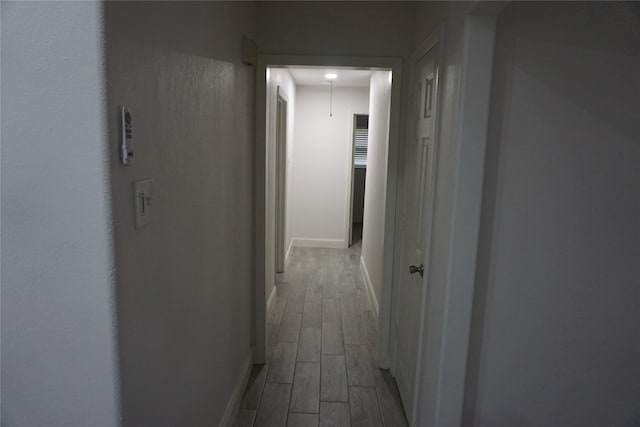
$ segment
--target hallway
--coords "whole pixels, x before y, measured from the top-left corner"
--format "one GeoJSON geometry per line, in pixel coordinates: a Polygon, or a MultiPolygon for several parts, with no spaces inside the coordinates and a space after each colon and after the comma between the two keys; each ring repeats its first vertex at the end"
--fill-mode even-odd
{"type": "Polygon", "coordinates": [[[267,316],[267,352],[270,356],[265,365],[254,367],[235,426],[407,426],[395,382],[388,372],[378,369],[374,360],[378,339],[377,320],[362,278],[359,265],[361,246],[357,244],[348,249],[294,248],[286,272],[278,276],[277,289],[267,316]]]}

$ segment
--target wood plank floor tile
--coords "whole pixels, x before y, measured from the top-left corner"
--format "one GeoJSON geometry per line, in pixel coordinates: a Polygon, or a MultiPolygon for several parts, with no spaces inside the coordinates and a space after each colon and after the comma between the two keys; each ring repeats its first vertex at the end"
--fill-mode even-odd
{"type": "Polygon", "coordinates": [[[365,336],[362,323],[361,315],[359,314],[347,315],[343,314],[342,319],[343,323],[344,343],[347,344],[365,344],[366,342],[364,336],[365,336]]]}
{"type": "Polygon", "coordinates": [[[349,387],[349,399],[351,418],[351,423],[353,427],[384,427],[380,413],[376,389],[373,387],[349,387]]]}
{"type": "Polygon", "coordinates": [[[306,291],[306,287],[300,288],[290,291],[287,298],[287,301],[284,312],[287,313],[302,313],[303,311],[306,291]]]}
{"type": "Polygon", "coordinates": [[[351,425],[349,403],[333,402],[321,402],[320,406],[319,427],[350,427],[351,425]]]}
{"type": "Polygon", "coordinates": [[[302,327],[316,327],[320,328],[322,323],[322,303],[321,299],[313,298],[305,300],[304,307],[302,322],[302,327]]]}
{"type": "Polygon", "coordinates": [[[363,290],[359,289],[356,292],[356,304],[358,308],[359,309],[363,311],[372,310],[373,310],[373,306],[369,297],[368,292],[367,290],[361,289],[363,290]]]}
{"type": "Polygon", "coordinates": [[[341,315],[339,306],[337,300],[333,298],[323,298],[322,303],[322,323],[331,322],[341,322],[341,315]]]}
{"type": "Polygon", "coordinates": [[[335,279],[329,279],[329,281],[323,284],[323,291],[322,295],[324,299],[334,299],[339,297],[339,289],[337,284],[333,281],[335,279]]]}
{"type": "Polygon", "coordinates": [[[302,315],[301,313],[285,313],[282,318],[276,342],[280,343],[284,342],[293,343],[297,343],[299,338],[299,334],[301,325],[302,315]]]}
{"type": "Polygon", "coordinates": [[[291,388],[291,384],[274,384],[266,383],[262,398],[257,413],[254,425],[262,427],[284,427],[286,422],[288,410],[291,388]]]}
{"type": "Polygon", "coordinates": [[[336,355],[323,355],[321,359],[321,390],[320,397],[321,401],[347,402],[349,398],[347,380],[346,364],[344,356],[336,355]]]}
{"type": "Polygon", "coordinates": [[[287,427],[318,427],[318,415],[316,414],[289,413],[287,423],[287,427]]]}
{"type": "Polygon", "coordinates": [[[302,327],[298,346],[297,359],[298,361],[311,362],[320,362],[321,348],[321,328],[317,327],[302,327]]]}
{"type": "Polygon", "coordinates": [[[341,322],[322,322],[322,354],[343,355],[344,353],[344,345],[343,330],[341,322]]]}
{"type": "Polygon", "coordinates": [[[266,349],[265,353],[267,362],[270,360],[277,338],[279,328],[287,298],[286,294],[279,289],[272,303],[271,310],[268,311],[266,325],[266,349]]]}
{"type": "Polygon", "coordinates": [[[323,295],[323,288],[322,284],[317,282],[318,281],[312,281],[308,286],[306,295],[305,296],[305,301],[310,300],[321,300],[323,295]]]}
{"type": "Polygon", "coordinates": [[[306,413],[318,413],[319,409],[320,381],[320,363],[304,362],[297,362],[296,366],[289,412],[306,413]]]}
{"type": "Polygon", "coordinates": [[[271,360],[266,380],[267,383],[287,383],[291,384],[293,380],[295,365],[297,350],[297,343],[276,343],[271,360]]]}
{"type": "Polygon", "coordinates": [[[276,296],[273,298],[271,308],[267,314],[267,323],[273,323],[277,325],[279,324],[286,305],[287,297],[286,293],[284,291],[280,290],[278,285],[276,285],[276,296]]]}
{"type": "Polygon", "coordinates": [[[355,293],[353,294],[343,295],[340,299],[340,306],[343,317],[345,316],[352,315],[360,314],[360,310],[357,309],[356,302],[356,298],[355,293]]]}
{"type": "Polygon", "coordinates": [[[378,368],[374,366],[367,347],[364,345],[346,345],[345,349],[347,369],[348,381],[349,386],[367,386],[374,387],[376,384],[374,376],[374,370],[378,368]]]}

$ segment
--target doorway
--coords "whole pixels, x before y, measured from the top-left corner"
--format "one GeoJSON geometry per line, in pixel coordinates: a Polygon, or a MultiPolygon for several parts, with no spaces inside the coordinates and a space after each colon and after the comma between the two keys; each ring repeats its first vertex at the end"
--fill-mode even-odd
{"type": "MultiPolygon", "coordinates": [[[[257,136],[258,146],[265,147],[256,151],[256,231],[257,249],[256,253],[255,326],[255,359],[257,364],[265,360],[265,342],[267,303],[272,291],[275,278],[275,256],[274,252],[275,242],[268,237],[270,224],[275,219],[267,208],[274,195],[270,195],[269,181],[275,181],[275,156],[268,155],[267,144],[267,131],[263,121],[268,108],[266,104],[268,90],[265,77],[268,68],[296,66],[301,67],[324,66],[326,57],[259,56],[258,67],[257,96],[257,136]]],[[[386,58],[337,57],[332,59],[333,66],[353,69],[392,70],[389,75],[391,103],[389,117],[387,160],[385,179],[387,184],[384,200],[384,217],[381,224],[384,236],[384,242],[381,249],[384,255],[380,263],[382,268],[382,288],[376,309],[379,313],[380,344],[377,350],[377,359],[380,367],[388,369],[390,360],[389,332],[390,328],[392,268],[393,264],[397,159],[397,148],[399,139],[400,117],[400,87],[401,63],[400,59],[386,58]]]]}
{"type": "Polygon", "coordinates": [[[355,113],[353,117],[352,125],[353,129],[352,148],[351,189],[349,217],[348,215],[349,243],[349,247],[362,241],[366,179],[368,139],[369,115],[363,113],[359,114],[355,113]]]}
{"type": "MultiPolygon", "coordinates": [[[[317,57],[277,55],[260,55],[258,59],[256,90],[257,97],[256,132],[257,147],[262,147],[256,150],[256,205],[255,308],[255,345],[254,359],[255,363],[264,363],[266,356],[266,321],[268,293],[267,288],[272,289],[275,278],[274,242],[269,243],[269,230],[274,219],[268,208],[273,198],[270,182],[275,182],[275,156],[269,155],[267,148],[267,130],[264,122],[267,111],[267,67],[300,67],[327,66],[328,57],[317,57]]],[[[385,213],[383,225],[384,235],[382,270],[382,288],[379,303],[379,321],[380,337],[377,352],[378,365],[388,370],[390,361],[390,343],[389,339],[391,306],[393,257],[394,249],[395,210],[397,171],[397,155],[399,142],[400,118],[400,92],[401,60],[395,58],[331,57],[330,62],[333,67],[346,67],[354,69],[391,70],[393,77],[390,98],[388,160],[385,178],[387,182],[384,209],[385,213]]]]}
{"type": "MultiPolygon", "coordinates": [[[[369,65],[347,64],[321,66],[324,76],[334,74],[343,84],[348,72],[368,73],[365,87],[342,87],[334,82],[304,85],[295,70],[311,71],[311,64],[281,60],[259,64],[258,99],[258,146],[265,148],[258,150],[256,162],[259,166],[256,189],[264,194],[263,215],[257,219],[258,238],[264,238],[265,247],[258,247],[256,303],[256,362],[269,361],[264,367],[264,389],[286,388],[283,384],[292,384],[290,412],[309,411],[316,414],[319,408],[314,402],[350,404],[351,398],[357,398],[348,387],[355,387],[372,406],[362,415],[374,423],[388,416],[397,421],[396,425],[405,425],[404,414],[395,383],[389,373],[376,368],[388,369],[391,262],[393,258],[393,242],[396,170],[399,112],[393,106],[399,103],[399,63],[393,60],[369,65]],[[373,199],[378,209],[372,209],[374,220],[367,222],[363,214],[364,241],[367,237],[366,229],[377,230],[376,261],[364,263],[365,253],[349,248],[350,226],[353,222],[353,194],[355,165],[376,185],[367,185],[366,192],[378,187],[381,193],[373,199]],[[311,382],[308,387],[318,394],[303,403],[296,400],[296,376],[299,369],[304,369],[311,382]],[[288,95],[286,110],[295,117],[285,125],[294,128],[294,136],[286,140],[286,148],[281,148],[283,129],[281,100],[276,96],[282,88],[288,95]],[[303,215],[288,214],[282,228],[281,199],[275,196],[277,191],[287,194],[285,206],[296,206],[302,196],[303,215]],[[326,236],[310,234],[326,222],[331,222],[339,230],[326,236]],[[279,254],[269,255],[274,247],[285,253],[284,274],[276,275],[279,254]],[[291,231],[283,244],[272,244],[283,228],[291,231]],[[286,225],[298,222],[314,223],[316,229],[286,225]],[[369,159],[369,137],[379,143],[369,159]],[[293,181],[293,190],[282,190],[282,181],[293,181]],[[366,162],[360,163],[363,147],[367,155],[366,162]],[[342,190],[331,190],[332,179],[342,190]],[[323,385],[340,384],[335,391],[323,385]],[[260,344],[264,345],[264,353],[258,354],[260,344]],[[262,64],[266,78],[262,81],[262,64]],[[285,167],[287,174],[277,171],[285,167]]],[[[258,408],[258,420],[269,419],[270,415],[258,408]]],[[[367,213],[366,202],[359,207],[367,213]]]]}
{"type": "Polygon", "coordinates": [[[276,243],[275,255],[276,263],[276,273],[280,273],[284,272],[285,266],[286,251],[285,242],[286,207],[287,145],[287,102],[284,95],[278,85],[277,92],[276,121],[276,189],[275,193],[276,243]]]}

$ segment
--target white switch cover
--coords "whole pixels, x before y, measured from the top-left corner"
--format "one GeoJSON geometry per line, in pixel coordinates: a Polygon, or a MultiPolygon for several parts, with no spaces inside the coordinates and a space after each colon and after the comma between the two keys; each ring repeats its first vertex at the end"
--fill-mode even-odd
{"type": "Polygon", "coordinates": [[[151,222],[152,218],[153,194],[153,180],[149,179],[134,182],[133,185],[135,216],[135,225],[137,229],[151,222]]]}

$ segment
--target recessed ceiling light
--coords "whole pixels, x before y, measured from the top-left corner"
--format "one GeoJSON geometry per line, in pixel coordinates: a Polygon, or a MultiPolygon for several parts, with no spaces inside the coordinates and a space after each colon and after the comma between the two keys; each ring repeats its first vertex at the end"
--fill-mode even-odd
{"type": "Polygon", "coordinates": [[[329,80],[333,80],[337,78],[338,77],[337,74],[333,73],[327,73],[326,75],[325,73],[325,78],[329,80]]]}

